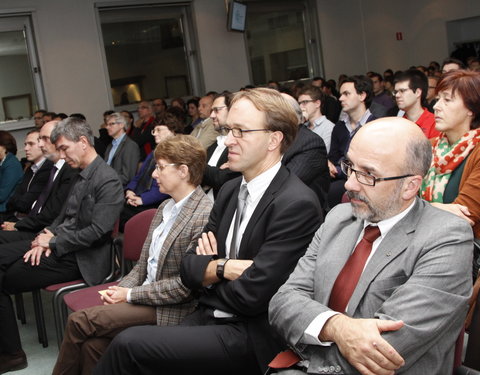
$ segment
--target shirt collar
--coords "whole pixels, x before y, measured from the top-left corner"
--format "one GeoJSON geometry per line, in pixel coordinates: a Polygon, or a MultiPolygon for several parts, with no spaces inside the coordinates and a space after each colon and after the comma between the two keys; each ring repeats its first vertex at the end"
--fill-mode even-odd
{"type": "Polygon", "coordinates": [[[368,221],[364,221],[364,228],[365,228],[369,225],[378,226],[380,230],[381,236],[383,239],[391,229],[402,219],[411,211],[414,206],[415,202],[415,200],[413,200],[409,207],[408,207],[403,211],[396,215],[387,219],[382,220],[377,223],[372,223],[368,221]]]}
{"type": "Polygon", "coordinates": [[[112,146],[118,146],[124,138],[126,135],[126,133],[123,133],[121,136],[116,139],[113,139],[112,142],[112,146]]]}
{"type": "Polygon", "coordinates": [[[46,159],[44,156],[40,161],[32,165],[31,168],[34,174],[35,173],[41,168],[41,167],[45,161],[46,159]]]}
{"type": "Polygon", "coordinates": [[[87,180],[93,173],[99,164],[103,162],[103,159],[97,154],[96,158],[86,167],[82,170],[81,171],[79,174],[83,179],[87,180]]]}
{"type": "Polygon", "coordinates": [[[63,166],[65,164],[65,160],[64,159],[60,159],[55,163],[55,168],[56,166],[57,170],[60,170],[63,166]]]}
{"type": "Polygon", "coordinates": [[[277,163],[269,169],[265,171],[247,183],[244,177],[242,177],[242,184],[246,184],[249,195],[252,201],[256,201],[257,198],[263,194],[268,187],[275,176],[278,172],[281,166],[281,161],[277,163]]]}
{"type": "MultiPolygon", "coordinates": [[[[368,119],[372,114],[368,108],[363,115],[357,123],[355,129],[362,126],[366,123],[368,119]]],[[[351,124],[350,117],[347,116],[345,122],[351,133],[354,130],[351,124]]]]}

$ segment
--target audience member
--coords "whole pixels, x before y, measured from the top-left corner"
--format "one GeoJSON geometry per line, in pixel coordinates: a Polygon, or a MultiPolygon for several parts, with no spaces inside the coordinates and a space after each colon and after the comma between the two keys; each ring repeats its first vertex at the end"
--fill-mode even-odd
{"type": "Polygon", "coordinates": [[[198,108],[199,104],[199,99],[197,98],[193,98],[187,101],[187,111],[189,118],[190,116],[190,121],[187,125],[185,129],[185,133],[190,134],[193,129],[199,124],[203,121],[201,120],[198,108]]]}
{"type": "Polygon", "coordinates": [[[140,158],[140,151],[136,142],[135,142],[127,136],[125,131],[126,125],[126,120],[120,113],[115,112],[107,116],[106,128],[110,137],[112,137],[112,142],[108,145],[104,155],[105,160],[118,174],[121,182],[123,186],[127,185],[130,180],[135,176],[140,158]]]}
{"type": "Polygon", "coordinates": [[[326,146],[327,154],[330,150],[331,136],[334,126],[334,124],[323,115],[323,110],[326,100],[326,96],[319,87],[309,86],[302,89],[299,93],[298,101],[304,117],[307,122],[305,125],[311,130],[322,138],[326,146]]]}
{"type": "Polygon", "coordinates": [[[56,117],[56,113],[54,112],[47,112],[43,115],[42,119],[43,117],[43,122],[45,123],[51,121],[56,117]]]}
{"type": "Polygon", "coordinates": [[[47,183],[53,163],[45,158],[39,146],[39,130],[36,128],[27,133],[24,143],[24,147],[26,158],[32,165],[24,172],[23,180],[17,187],[14,193],[9,199],[7,203],[7,211],[1,216],[5,216],[3,221],[15,221],[27,215],[43,189],[47,183]]]}
{"type": "Polygon", "coordinates": [[[440,77],[433,76],[429,76],[427,77],[428,81],[428,89],[426,98],[427,104],[426,108],[432,113],[434,113],[434,109],[433,108],[437,101],[436,97],[436,93],[435,91],[439,78],[440,77]]]}
{"type": "Polygon", "coordinates": [[[439,132],[435,128],[435,117],[426,107],[427,104],[426,100],[428,88],[428,81],[426,75],[417,70],[408,70],[396,76],[395,81],[395,88],[394,92],[397,105],[399,109],[405,112],[403,116],[418,125],[429,139],[438,136],[439,132]]]}
{"type": "Polygon", "coordinates": [[[23,177],[23,171],[20,163],[16,157],[17,149],[15,138],[7,131],[0,130],[0,216],[6,212],[7,208],[6,206],[9,199],[14,193],[16,186],[20,184],[23,177]]]}
{"type": "Polygon", "coordinates": [[[152,100],[152,106],[155,118],[157,116],[162,116],[166,110],[167,108],[167,104],[165,100],[160,98],[157,98],[152,100]]]}
{"type": "Polygon", "coordinates": [[[466,69],[466,67],[464,63],[460,60],[453,58],[447,58],[447,59],[443,61],[442,68],[442,74],[444,74],[448,72],[453,70],[466,69]]]}
{"type": "Polygon", "coordinates": [[[464,323],[471,286],[469,271],[472,254],[472,235],[467,223],[432,207],[416,196],[431,159],[430,144],[417,126],[404,118],[383,118],[361,128],[352,140],[346,160],[342,164],[348,179],[346,185],[351,203],[337,206],[331,211],[289,279],[272,299],[269,311],[271,325],[304,360],[297,363],[297,370],[278,370],[277,374],[319,374],[323,373],[366,374],[384,374],[403,373],[415,375],[448,373],[452,371],[455,342],[464,323]]]}
{"type": "Polygon", "coordinates": [[[0,365],[0,372],[6,372],[27,365],[26,356],[22,349],[15,315],[10,295],[38,289],[49,285],[83,278],[87,284],[94,285],[102,282],[107,275],[110,268],[110,235],[122,207],[122,188],[117,174],[97,155],[93,146],[93,137],[91,128],[85,121],[70,117],[58,124],[52,132],[51,139],[61,156],[72,167],[82,169],[70,192],[63,210],[53,223],[38,234],[29,247],[19,248],[12,246],[8,251],[0,252],[0,351],[2,355],[0,365]]]}
{"type": "Polygon", "coordinates": [[[130,374],[134,373],[155,374],[159,372],[182,374],[186,373],[205,374],[261,374],[280,346],[270,331],[267,319],[267,306],[271,297],[285,280],[306,248],[322,219],[317,198],[298,178],[281,165],[281,157],[295,137],[298,120],[292,108],[278,92],[263,87],[235,93],[227,119],[229,133],[226,140],[230,169],[243,173],[243,177],[226,182],[216,200],[198,247],[191,247],[182,262],[181,271],[182,283],[194,291],[202,290],[198,307],[176,327],[132,327],[117,335],[96,368],[93,374],[130,374]]]}
{"type": "MultiPolygon", "coordinates": [[[[0,233],[0,243],[4,244],[8,247],[10,243],[22,240],[29,240],[20,247],[23,249],[28,248],[29,244],[42,229],[50,225],[59,214],[67,198],[69,191],[78,172],[76,169],[72,169],[64,160],[60,158],[54,144],[51,143],[50,138],[51,133],[58,121],[47,122],[40,130],[39,137],[39,146],[44,156],[54,164],[53,168],[49,174],[49,179],[27,217],[25,217],[15,222],[3,222],[0,233]]],[[[0,253],[7,250],[0,249],[0,253]]]]}
{"type": "Polygon", "coordinates": [[[273,89],[274,89],[278,91],[280,91],[280,86],[279,82],[278,82],[274,80],[270,80],[269,82],[268,80],[267,87],[273,89]]]}
{"type": "Polygon", "coordinates": [[[125,130],[127,134],[129,134],[133,126],[134,122],[134,118],[133,114],[130,111],[124,110],[120,112],[123,117],[124,117],[126,122],[126,126],[125,130]]]}
{"type": "Polygon", "coordinates": [[[139,102],[138,111],[139,119],[136,121],[128,134],[138,145],[140,149],[140,160],[144,161],[147,156],[151,153],[155,146],[155,142],[152,134],[151,133],[153,126],[154,120],[152,104],[146,101],[139,102]]]}
{"type": "Polygon", "coordinates": [[[139,260],[131,272],[116,286],[110,287],[103,298],[104,304],[70,314],[66,328],[64,338],[53,374],[90,374],[110,342],[119,332],[131,326],[148,325],[170,326],[178,324],[187,315],[193,311],[196,303],[190,290],[181,282],[179,269],[181,260],[188,248],[195,247],[204,227],[207,223],[212,204],[198,185],[201,181],[206,161],[205,150],[195,138],[185,135],[177,135],[159,143],[154,151],[156,164],[153,175],[162,192],[173,197],[162,203],[153,219],[139,260]]]}
{"type": "Polygon", "coordinates": [[[373,89],[373,93],[374,95],[372,100],[372,104],[377,103],[383,106],[387,111],[395,106],[395,102],[392,97],[385,89],[384,79],[381,74],[373,72],[370,77],[372,81],[373,89]]]}
{"type": "Polygon", "coordinates": [[[441,132],[439,137],[432,140],[433,146],[433,162],[424,180],[421,191],[422,197],[436,207],[449,211],[465,219],[472,225],[476,238],[480,238],[480,94],[480,73],[463,70],[447,72],[439,82],[436,89],[438,96],[438,101],[435,105],[436,129],[441,132]]]}
{"type": "Polygon", "coordinates": [[[202,122],[195,126],[193,130],[190,134],[199,140],[202,145],[207,149],[210,145],[214,143],[218,134],[214,127],[212,120],[210,118],[211,110],[213,102],[213,97],[207,94],[199,100],[199,115],[202,120],[202,122]]]}
{"type": "Polygon", "coordinates": [[[35,111],[33,116],[34,124],[35,128],[40,129],[44,124],[45,123],[43,117],[47,112],[46,110],[38,110],[36,111],[35,111]]]}
{"type": "Polygon", "coordinates": [[[227,124],[226,122],[230,105],[231,95],[228,91],[216,96],[213,102],[210,117],[213,123],[215,129],[218,133],[216,140],[207,150],[207,165],[205,169],[202,181],[202,185],[209,198],[214,201],[220,189],[225,182],[240,175],[239,172],[231,171],[226,164],[228,161],[228,150],[225,144],[226,136],[223,129],[227,124]]]}
{"type": "Polygon", "coordinates": [[[331,178],[334,180],[330,186],[328,200],[330,209],[340,202],[345,190],[344,185],[346,176],[341,171],[340,163],[344,158],[349,147],[350,141],[357,131],[366,123],[375,119],[375,116],[369,110],[373,95],[372,80],[365,76],[352,76],[344,79],[340,89],[340,101],[345,115],[343,120],[337,122],[332,133],[332,138],[330,151],[328,155],[328,164],[331,178]]]}
{"type": "Polygon", "coordinates": [[[304,121],[303,112],[298,102],[290,95],[282,93],[282,95],[292,107],[295,111],[299,128],[296,136],[292,144],[285,152],[282,159],[282,164],[299,178],[310,188],[315,192],[322,208],[326,210],[326,198],[330,183],[330,179],[327,161],[327,153],[325,144],[322,138],[308,129],[303,125],[304,121]]]}
{"type": "MultiPolygon", "coordinates": [[[[156,181],[152,176],[155,169],[156,162],[153,153],[150,153],[143,163],[139,171],[125,188],[125,201],[119,222],[119,230],[123,233],[124,226],[127,221],[136,214],[145,210],[158,207],[160,203],[169,196],[160,191],[156,181]]],[[[172,136],[182,133],[183,125],[178,118],[167,112],[164,115],[156,119],[152,131],[155,141],[157,145],[172,136]]]]}

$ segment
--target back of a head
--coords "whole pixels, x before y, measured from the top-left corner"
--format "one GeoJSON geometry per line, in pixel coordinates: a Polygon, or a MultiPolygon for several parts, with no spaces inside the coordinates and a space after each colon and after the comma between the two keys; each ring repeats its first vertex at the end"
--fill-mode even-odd
{"type": "Polygon", "coordinates": [[[61,136],[72,142],[78,142],[82,136],[86,138],[90,146],[93,147],[94,143],[94,138],[92,130],[89,124],[84,120],[80,118],[71,116],[61,121],[56,125],[51,134],[51,142],[55,144],[61,136]]]}
{"type": "Polygon", "coordinates": [[[0,146],[3,146],[6,150],[8,152],[14,155],[16,155],[17,151],[17,148],[16,141],[12,134],[7,131],[0,130],[0,146]]]}
{"type": "Polygon", "coordinates": [[[235,93],[231,102],[231,106],[241,99],[247,99],[254,105],[256,109],[264,113],[266,123],[265,128],[271,131],[279,131],[283,134],[283,138],[280,152],[284,153],[288,147],[292,144],[296,136],[298,128],[298,118],[292,106],[287,101],[278,91],[266,88],[256,88],[235,93]]]}

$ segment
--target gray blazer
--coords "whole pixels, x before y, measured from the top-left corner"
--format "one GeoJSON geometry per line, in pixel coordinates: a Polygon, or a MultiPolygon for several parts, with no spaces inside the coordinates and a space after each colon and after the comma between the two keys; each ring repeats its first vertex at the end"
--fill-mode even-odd
{"type": "MultiPolygon", "coordinates": [[[[118,174],[123,186],[127,185],[133,178],[135,176],[140,158],[140,151],[138,145],[130,137],[126,135],[118,147],[112,160],[111,166],[118,174]]],[[[105,161],[107,161],[110,152],[112,148],[111,142],[107,147],[104,157],[105,161]]]]}
{"type": "MultiPolygon", "coordinates": [[[[405,359],[405,365],[395,373],[414,375],[451,373],[453,366],[454,345],[466,315],[468,298],[472,288],[471,276],[473,239],[472,230],[466,221],[444,211],[436,209],[418,198],[414,207],[386,236],[368,263],[350,300],[346,314],[355,318],[371,318],[395,320],[403,320],[405,324],[400,330],[381,334],[405,359]]],[[[288,280],[271,300],[269,312],[271,324],[302,357],[310,360],[309,373],[332,373],[358,374],[356,370],[343,358],[336,345],[325,347],[304,344],[304,331],[317,315],[330,310],[327,306],[333,284],[354,247],[363,226],[363,221],[353,218],[350,203],[336,206],[329,214],[324,224],[317,232],[305,255],[300,261],[288,280]]]]}

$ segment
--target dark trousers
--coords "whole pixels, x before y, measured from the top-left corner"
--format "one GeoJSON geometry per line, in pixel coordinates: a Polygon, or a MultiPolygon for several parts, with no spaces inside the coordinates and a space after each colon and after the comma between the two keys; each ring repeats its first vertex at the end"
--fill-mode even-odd
{"type": "Polygon", "coordinates": [[[0,230],[0,244],[5,244],[20,241],[28,240],[32,241],[36,237],[36,233],[32,232],[24,231],[6,231],[0,230]]]}
{"type": "Polygon", "coordinates": [[[215,375],[219,374],[247,374],[252,375],[261,374],[250,339],[247,332],[247,324],[244,320],[228,319],[217,319],[212,316],[212,311],[199,308],[185,319],[180,325],[167,327],[151,326],[132,327],[122,332],[114,339],[94,371],[94,374],[156,374],[160,375],[201,374],[215,375]]]}
{"type": "Polygon", "coordinates": [[[10,295],[35,290],[52,284],[70,281],[81,277],[74,255],[70,254],[62,258],[56,257],[53,253],[48,257],[42,255],[39,266],[32,266],[30,262],[24,263],[23,256],[30,248],[31,240],[24,240],[0,245],[0,352],[14,353],[22,349],[15,315],[10,295]]]}

